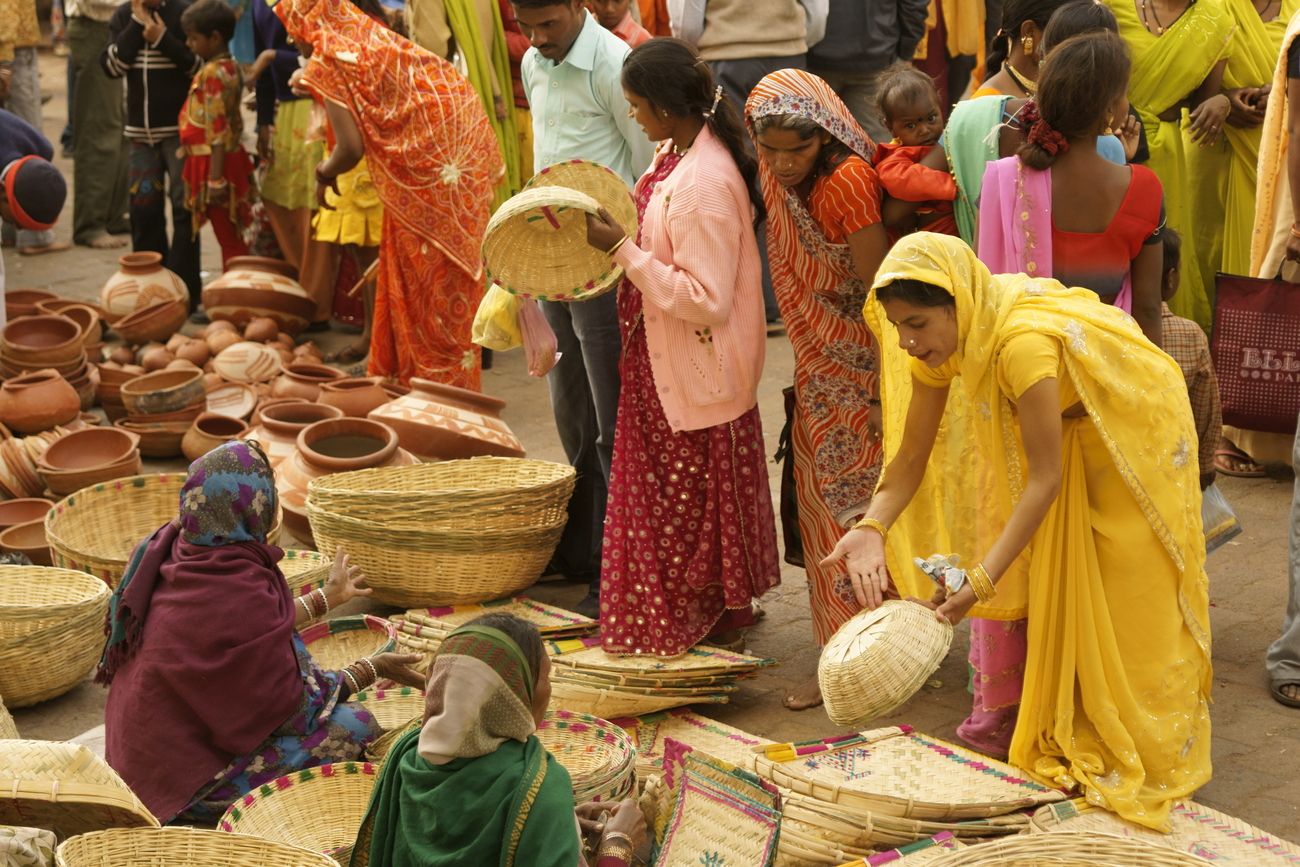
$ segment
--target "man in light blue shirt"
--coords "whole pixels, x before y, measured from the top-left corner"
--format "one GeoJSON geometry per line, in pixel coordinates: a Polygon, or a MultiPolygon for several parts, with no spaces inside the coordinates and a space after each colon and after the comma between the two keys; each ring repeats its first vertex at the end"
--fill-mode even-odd
{"type": "MultiPolygon", "coordinates": [[[[590,160],[609,167],[632,185],[649,164],[655,146],[634,122],[621,87],[621,69],[629,48],[586,11],[581,0],[512,0],[518,24],[532,45],[521,61],[521,75],[533,121],[535,169],[574,159],[590,160]]],[[[569,505],[569,519],[551,565],[553,570],[589,584],[590,592],[578,607],[579,612],[597,617],[602,538],[619,390],[618,362],[621,346],[614,291],[584,302],[539,302],[555,336],[560,357],[547,377],[558,432],[568,459],[577,472],[577,483],[569,505]]]]}

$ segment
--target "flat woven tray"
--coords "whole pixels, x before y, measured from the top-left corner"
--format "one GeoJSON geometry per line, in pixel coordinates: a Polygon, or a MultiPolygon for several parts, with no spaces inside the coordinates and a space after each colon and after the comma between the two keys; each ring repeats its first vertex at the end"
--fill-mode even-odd
{"type": "Polygon", "coordinates": [[[1053,834],[1020,835],[964,848],[933,860],[934,867],[1026,867],[1048,864],[1067,867],[1206,867],[1206,860],[1153,843],[1101,833],[1063,832],[1053,834]]]}
{"type": "Polygon", "coordinates": [[[552,658],[555,665],[595,671],[637,675],[665,682],[680,679],[720,674],[736,676],[752,673],[762,667],[773,665],[776,661],[700,645],[692,648],[679,657],[665,659],[642,655],[615,655],[606,652],[596,644],[573,652],[564,652],[552,658]]]}
{"type": "Polygon", "coordinates": [[[631,693],[614,688],[600,688],[553,680],[551,707],[582,712],[607,719],[642,715],[690,704],[713,703],[724,703],[729,700],[726,695],[686,697],[648,695],[631,693]]]}
{"type": "Polygon", "coordinates": [[[560,608],[519,596],[512,598],[476,604],[407,610],[405,617],[409,622],[448,630],[453,629],[485,614],[508,614],[533,623],[544,637],[553,638],[589,634],[599,627],[598,621],[583,616],[560,608]]]}
{"type": "Polygon", "coordinates": [[[324,586],[332,565],[332,560],[315,551],[296,549],[286,549],[283,558],[278,565],[295,597],[305,595],[313,590],[324,586]]]}
{"type": "Polygon", "coordinates": [[[349,665],[362,657],[393,649],[395,630],[387,620],[369,615],[360,615],[317,622],[301,630],[300,635],[316,663],[324,670],[337,670],[349,665]]]}
{"type": "Polygon", "coordinates": [[[1110,812],[1090,805],[1079,798],[1043,807],[1032,815],[1033,830],[1049,833],[1074,832],[1098,832],[1136,839],[1203,858],[1216,864],[1233,865],[1300,865],[1300,846],[1272,835],[1242,820],[1190,801],[1176,804],[1171,811],[1171,833],[1166,835],[1129,822],[1110,812]]]}
{"type": "Polygon", "coordinates": [[[70,743],[27,740],[8,740],[0,748],[0,824],[43,828],[54,832],[60,839],[87,832],[119,827],[158,827],[157,820],[106,762],[84,746],[70,743]]]}
{"type": "Polygon", "coordinates": [[[624,729],[599,717],[563,710],[550,710],[536,732],[540,741],[570,773],[576,803],[617,800],[631,792],[635,785],[635,748],[624,729]]]}
{"type": "Polygon", "coordinates": [[[61,867],[194,867],[201,865],[235,867],[337,867],[337,862],[327,856],[298,847],[246,835],[179,827],[159,828],[116,829],[89,833],[65,840],[56,851],[56,866],[61,867]]]}
{"type": "Polygon", "coordinates": [[[349,700],[359,703],[374,716],[380,727],[386,732],[404,725],[413,718],[422,716],[425,702],[425,692],[409,687],[397,687],[390,689],[368,689],[352,696],[349,700]]]}
{"type": "Polygon", "coordinates": [[[695,749],[742,767],[752,764],[752,749],[766,742],[763,739],[744,731],[700,715],[688,709],[674,709],[663,712],[616,720],[632,737],[636,748],[638,773],[662,769],[665,741],[670,738],[695,749]]]}
{"type": "Polygon", "coordinates": [[[753,750],[756,773],[782,787],[817,800],[838,805],[855,814],[873,813],[936,821],[970,819],[1001,815],[1065,799],[1064,794],[1035,782],[1016,768],[932,737],[916,734],[908,725],[795,744],[773,744],[753,750]]]}

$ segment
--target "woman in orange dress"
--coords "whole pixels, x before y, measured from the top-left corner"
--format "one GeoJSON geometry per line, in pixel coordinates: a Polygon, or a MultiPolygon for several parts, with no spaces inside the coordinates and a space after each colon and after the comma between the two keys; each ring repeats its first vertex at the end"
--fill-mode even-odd
{"type": "Polygon", "coordinates": [[[472,318],[483,293],[480,247],[493,196],[505,168],[489,120],[472,85],[448,63],[387,29],[351,4],[319,0],[282,0],[273,7],[296,42],[313,49],[299,84],[323,100],[337,142],[332,154],[316,168],[321,196],[337,177],[365,157],[384,209],[369,373],[405,382],[416,376],[476,390],[480,382],[480,351],[471,341],[472,318]]]}
{"type": "MultiPolygon", "coordinates": [[[[815,636],[820,645],[860,609],[845,576],[819,564],[833,550],[841,534],[867,509],[880,472],[879,417],[875,342],[861,315],[869,284],[889,247],[880,214],[881,186],[870,161],[875,146],[834,91],[823,80],[807,72],[789,69],[767,75],[747,98],[746,121],[760,156],[760,179],[768,216],[768,248],[773,284],[795,358],[795,409],[791,431],[799,521],[815,636]]],[[[797,710],[821,704],[816,678],[784,699],[787,707],[797,710]]]]}

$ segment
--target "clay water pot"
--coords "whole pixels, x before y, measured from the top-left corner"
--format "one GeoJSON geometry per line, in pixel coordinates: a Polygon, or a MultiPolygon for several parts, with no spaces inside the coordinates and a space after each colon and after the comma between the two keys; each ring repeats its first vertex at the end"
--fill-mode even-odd
{"type": "Polygon", "coordinates": [[[324,383],[320,386],[319,403],[339,407],[347,417],[365,418],[369,412],[388,402],[390,398],[383,388],[381,377],[352,377],[324,383]]]}
{"type": "Polygon", "coordinates": [[[172,458],[181,455],[181,442],[191,423],[190,421],[171,422],[141,422],[126,418],[114,420],[114,427],[137,434],[140,438],[139,452],[142,456],[153,458],[172,458]]]}
{"type": "Polygon", "coordinates": [[[4,301],[6,313],[6,319],[10,321],[23,316],[28,316],[41,312],[39,305],[46,302],[61,300],[59,296],[47,291],[31,289],[12,289],[6,291],[4,295],[4,301]]]}
{"type": "Polygon", "coordinates": [[[524,455],[523,446],[499,415],[505,401],[479,393],[418,378],[412,378],[410,393],[372,410],[367,417],[391,426],[398,434],[402,447],[422,458],[449,460],[484,455],[519,457],[524,455]]]}
{"type": "Polygon", "coordinates": [[[136,416],[155,415],[178,412],[202,403],[205,396],[202,371],[192,368],[187,370],[164,370],[146,374],[128,381],[120,386],[120,396],[129,413],[136,416]]]}
{"type": "Polygon", "coordinates": [[[277,468],[296,452],[298,436],[308,425],[325,420],[340,419],[344,416],[339,408],[322,404],[287,399],[277,404],[264,403],[259,407],[254,418],[256,425],[244,438],[259,440],[273,468],[277,468]]]}
{"type": "Polygon", "coordinates": [[[287,366],[283,374],[273,383],[271,397],[296,397],[313,402],[319,398],[321,385],[327,382],[343,379],[345,374],[336,369],[322,364],[296,363],[287,366]]]}
{"type": "Polygon", "coordinates": [[[8,380],[0,388],[0,422],[16,433],[27,435],[38,433],[74,420],[81,411],[80,398],[75,389],[55,371],[47,369],[21,375],[8,380]]]}
{"type": "Polygon", "coordinates": [[[283,366],[278,353],[273,349],[262,344],[245,341],[238,341],[219,352],[213,360],[214,371],[222,375],[226,380],[249,383],[268,382],[280,374],[283,366]]]}
{"type": "Polygon", "coordinates": [[[237,439],[245,435],[249,429],[247,425],[239,419],[212,412],[204,412],[197,417],[183,438],[181,444],[182,452],[187,459],[192,462],[223,443],[237,439]]]}
{"type": "Polygon", "coordinates": [[[0,350],[6,361],[17,366],[55,366],[74,362],[79,358],[84,361],[84,352],[81,327],[73,319],[60,315],[39,314],[24,317],[7,323],[0,337],[0,350]]]}
{"type": "Polygon", "coordinates": [[[36,520],[14,525],[0,532],[0,551],[25,555],[34,565],[47,566],[52,565],[52,558],[45,532],[44,517],[36,520]]]}
{"type": "Polygon", "coordinates": [[[123,317],[149,305],[167,301],[183,302],[188,306],[189,292],[181,278],[161,265],[162,255],[156,252],[137,252],[123,255],[119,259],[119,270],[111,276],[100,290],[100,306],[114,317],[123,317]]]}
{"type": "Polygon", "coordinates": [[[205,309],[213,319],[230,321],[241,328],[254,319],[264,317],[275,321],[276,327],[267,338],[274,337],[276,330],[296,334],[308,326],[315,313],[315,303],[297,281],[297,270],[286,262],[262,257],[245,256],[231,258],[226,264],[224,272],[202,289],[202,302],[205,309]]]}
{"type": "Polygon", "coordinates": [[[147,372],[151,372],[166,369],[175,359],[171,352],[161,347],[154,347],[142,353],[141,364],[147,372]]]}
{"type": "Polygon", "coordinates": [[[43,519],[48,512],[54,505],[53,501],[41,498],[22,498],[0,502],[0,531],[16,525],[43,519]]]}
{"type": "Polygon", "coordinates": [[[204,340],[186,339],[173,351],[178,359],[183,359],[199,367],[204,365],[210,360],[212,353],[204,340]]]}

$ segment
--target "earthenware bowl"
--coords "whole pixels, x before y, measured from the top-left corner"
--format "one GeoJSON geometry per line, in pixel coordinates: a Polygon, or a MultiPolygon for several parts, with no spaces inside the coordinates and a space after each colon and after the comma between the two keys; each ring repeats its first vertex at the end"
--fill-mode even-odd
{"type": "Polygon", "coordinates": [[[113,327],[120,337],[128,343],[139,344],[151,341],[165,341],[176,333],[184,324],[189,314],[187,302],[176,300],[167,300],[154,303],[138,309],[117,321],[113,327]]]}
{"type": "Polygon", "coordinates": [[[205,398],[202,370],[195,368],[186,370],[163,370],[137,377],[122,384],[118,390],[123,403],[131,415],[155,415],[180,411],[203,403],[205,398]]]}
{"type": "Polygon", "coordinates": [[[35,565],[48,566],[53,565],[45,530],[45,522],[43,518],[11,526],[0,533],[0,551],[23,554],[35,565]]]}

